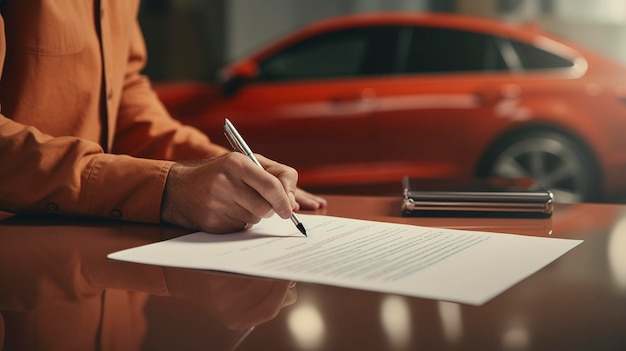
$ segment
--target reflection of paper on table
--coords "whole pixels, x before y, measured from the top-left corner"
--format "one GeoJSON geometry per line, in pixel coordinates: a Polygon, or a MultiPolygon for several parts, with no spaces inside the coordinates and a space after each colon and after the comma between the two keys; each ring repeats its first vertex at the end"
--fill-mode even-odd
{"type": "Polygon", "coordinates": [[[543,267],[579,244],[580,240],[573,240],[434,228],[314,215],[299,215],[307,230],[308,238],[302,236],[290,220],[283,220],[276,216],[264,220],[246,232],[223,235],[196,233],[165,241],[117,252],[109,255],[110,259],[166,266],[215,270],[282,279],[316,283],[480,305],[543,267]]]}

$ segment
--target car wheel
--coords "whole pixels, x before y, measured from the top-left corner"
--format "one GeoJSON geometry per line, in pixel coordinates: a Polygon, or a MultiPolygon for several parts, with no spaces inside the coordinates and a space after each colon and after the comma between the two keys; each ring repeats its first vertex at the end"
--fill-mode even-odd
{"type": "Polygon", "coordinates": [[[572,202],[591,201],[597,198],[600,190],[600,177],[597,164],[592,156],[572,138],[560,133],[549,131],[534,131],[511,136],[495,146],[481,169],[480,174],[510,178],[519,177],[531,177],[544,187],[553,191],[556,202],[572,202]]]}

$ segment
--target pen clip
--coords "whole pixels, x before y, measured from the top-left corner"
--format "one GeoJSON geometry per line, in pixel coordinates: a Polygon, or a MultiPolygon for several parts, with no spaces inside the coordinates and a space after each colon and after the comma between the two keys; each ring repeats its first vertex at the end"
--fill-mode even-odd
{"type": "Polygon", "coordinates": [[[238,133],[227,118],[224,125],[224,133],[228,141],[234,150],[242,153],[247,155],[246,149],[243,144],[239,141],[241,137],[238,138],[238,133]]]}
{"type": "Polygon", "coordinates": [[[243,149],[242,149],[228,129],[226,125],[224,128],[224,134],[226,137],[226,138],[233,149],[234,150],[243,153],[243,149]]]}

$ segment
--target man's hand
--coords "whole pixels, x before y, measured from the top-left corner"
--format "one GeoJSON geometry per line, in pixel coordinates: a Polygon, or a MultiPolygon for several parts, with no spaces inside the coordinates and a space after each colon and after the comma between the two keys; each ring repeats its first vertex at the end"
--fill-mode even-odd
{"type": "Polygon", "coordinates": [[[261,169],[243,154],[233,152],[213,159],[183,164],[178,163],[171,167],[166,183],[162,203],[161,216],[163,221],[195,230],[200,230],[215,233],[222,233],[240,230],[249,225],[259,222],[261,218],[271,216],[274,212],[282,218],[289,218],[293,210],[297,208],[296,197],[297,172],[292,168],[259,156],[259,160],[265,169],[261,169]]]}

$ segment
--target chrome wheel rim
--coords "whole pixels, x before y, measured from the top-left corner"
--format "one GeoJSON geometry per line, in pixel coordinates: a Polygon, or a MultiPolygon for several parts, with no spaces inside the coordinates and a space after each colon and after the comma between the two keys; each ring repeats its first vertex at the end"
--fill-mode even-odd
{"type": "Polygon", "coordinates": [[[588,187],[589,177],[583,159],[568,143],[558,139],[545,137],[536,137],[523,140],[513,144],[503,150],[494,162],[491,173],[494,176],[513,178],[518,177],[531,177],[544,187],[553,191],[556,202],[582,202],[588,187]]]}

